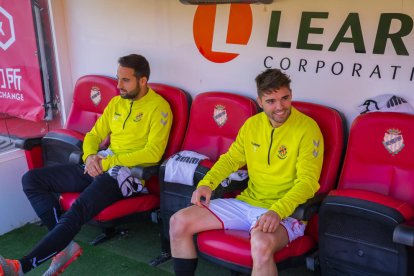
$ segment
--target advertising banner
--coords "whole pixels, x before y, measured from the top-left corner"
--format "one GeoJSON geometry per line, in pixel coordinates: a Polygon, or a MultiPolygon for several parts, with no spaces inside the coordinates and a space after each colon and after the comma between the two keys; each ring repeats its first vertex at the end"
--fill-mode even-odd
{"type": "Polygon", "coordinates": [[[8,0],[0,0],[0,112],[13,116],[32,121],[39,121],[43,119],[45,115],[43,90],[36,38],[31,1],[27,0],[12,1],[8,0]]]}

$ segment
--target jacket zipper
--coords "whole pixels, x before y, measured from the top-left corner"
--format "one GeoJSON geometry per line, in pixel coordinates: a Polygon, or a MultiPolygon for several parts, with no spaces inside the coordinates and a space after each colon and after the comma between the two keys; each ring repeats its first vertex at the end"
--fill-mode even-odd
{"type": "Polygon", "coordinates": [[[269,149],[268,154],[268,165],[270,165],[270,154],[273,141],[273,139],[274,127],[271,132],[271,137],[269,149]]]}
{"type": "Polygon", "coordinates": [[[130,110],[128,115],[125,120],[123,124],[123,130],[125,127],[126,122],[130,115],[132,111],[133,100],[132,102],[131,100],[130,106],[130,110]]]}

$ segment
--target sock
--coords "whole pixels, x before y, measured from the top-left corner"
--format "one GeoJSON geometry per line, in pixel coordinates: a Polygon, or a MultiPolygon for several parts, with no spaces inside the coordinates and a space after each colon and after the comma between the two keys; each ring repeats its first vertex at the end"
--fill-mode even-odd
{"type": "Polygon", "coordinates": [[[23,259],[19,259],[19,261],[21,265],[22,271],[24,274],[28,272],[32,269],[33,269],[33,267],[29,259],[25,258],[21,258],[23,259]]]}
{"type": "Polygon", "coordinates": [[[196,258],[192,259],[174,258],[173,256],[174,267],[174,271],[176,276],[194,276],[198,261],[198,259],[196,258]]]}

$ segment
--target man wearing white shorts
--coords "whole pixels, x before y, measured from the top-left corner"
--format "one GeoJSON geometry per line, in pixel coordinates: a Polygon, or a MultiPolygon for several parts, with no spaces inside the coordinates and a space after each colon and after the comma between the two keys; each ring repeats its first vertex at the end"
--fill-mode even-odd
{"type": "Polygon", "coordinates": [[[252,275],[277,275],[277,269],[273,259],[274,253],[286,246],[290,242],[304,234],[305,224],[293,218],[289,217],[298,206],[313,196],[319,188],[319,178],[322,166],[324,146],[321,132],[315,121],[291,106],[292,93],[290,87],[290,78],[278,69],[269,69],[256,76],[256,82],[258,95],[257,101],[263,112],[249,118],[241,128],[235,141],[231,146],[227,153],[223,154],[198,185],[192,196],[191,201],[194,205],[181,210],[172,216],[170,222],[170,239],[175,275],[194,275],[197,264],[197,252],[193,239],[193,235],[202,231],[217,229],[232,229],[249,230],[251,237],[251,250],[253,261],[252,275]],[[215,199],[210,201],[213,190],[231,173],[244,166],[248,167],[249,179],[247,188],[234,199],[215,199]]]}

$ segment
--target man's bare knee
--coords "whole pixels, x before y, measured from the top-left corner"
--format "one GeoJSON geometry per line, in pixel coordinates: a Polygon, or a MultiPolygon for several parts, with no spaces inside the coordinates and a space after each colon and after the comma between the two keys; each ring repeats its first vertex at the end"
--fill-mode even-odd
{"type": "Polygon", "coordinates": [[[214,229],[221,229],[222,225],[218,218],[211,213],[207,208],[203,208],[194,205],[183,209],[177,212],[171,217],[170,222],[170,236],[171,240],[178,239],[185,237],[191,237],[195,234],[199,232],[214,229]]]}
{"type": "Polygon", "coordinates": [[[253,260],[258,258],[263,259],[267,259],[272,258],[275,250],[273,245],[272,247],[272,243],[275,242],[263,233],[259,233],[261,234],[252,235],[251,240],[251,248],[253,260]]]}
{"type": "Polygon", "coordinates": [[[173,216],[171,216],[169,224],[170,226],[169,234],[171,239],[174,239],[181,236],[185,234],[185,230],[188,229],[187,224],[188,223],[185,217],[182,213],[183,213],[181,209],[180,211],[176,212],[173,216]]]}

